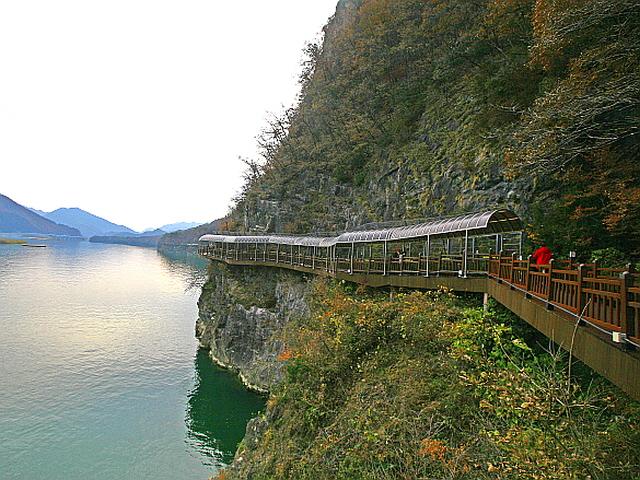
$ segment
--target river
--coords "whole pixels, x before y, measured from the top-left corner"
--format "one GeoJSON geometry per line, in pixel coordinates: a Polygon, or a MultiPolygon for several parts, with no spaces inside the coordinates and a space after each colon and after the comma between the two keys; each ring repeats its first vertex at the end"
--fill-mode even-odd
{"type": "Polygon", "coordinates": [[[214,366],[206,354],[198,349],[193,329],[197,315],[197,300],[207,267],[203,260],[188,254],[163,255],[151,249],[80,242],[49,242],[47,248],[30,248],[0,244],[0,479],[100,480],[123,479],[205,479],[231,460],[249,419],[265,406],[263,398],[245,390],[235,376],[214,366]]]}

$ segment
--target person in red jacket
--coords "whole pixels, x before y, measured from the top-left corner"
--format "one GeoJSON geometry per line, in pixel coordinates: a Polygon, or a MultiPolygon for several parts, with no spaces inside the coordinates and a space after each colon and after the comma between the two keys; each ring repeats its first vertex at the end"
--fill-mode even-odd
{"type": "Polygon", "coordinates": [[[532,258],[533,262],[537,265],[548,265],[553,255],[551,250],[544,244],[540,247],[533,253],[532,258]]]}

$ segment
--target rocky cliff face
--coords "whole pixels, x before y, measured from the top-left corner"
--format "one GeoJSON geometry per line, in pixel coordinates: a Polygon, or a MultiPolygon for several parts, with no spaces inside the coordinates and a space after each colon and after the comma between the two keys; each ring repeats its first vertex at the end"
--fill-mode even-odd
{"type": "MultiPolygon", "coordinates": [[[[345,230],[365,223],[465,213],[508,206],[527,219],[533,194],[533,176],[513,178],[506,173],[505,157],[517,127],[514,114],[505,121],[487,101],[479,85],[486,81],[475,64],[460,57],[461,52],[480,50],[469,30],[478,29],[478,17],[487,13],[482,3],[472,6],[444,0],[439,2],[340,0],[334,18],[324,27],[324,42],[308,50],[309,64],[301,77],[301,99],[299,105],[265,130],[264,172],[248,185],[229,216],[238,230],[301,233],[345,230]],[[497,115],[499,128],[490,129],[486,120],[497,115]]],[[[493,57],[477,60],[490,66],[493,57]]]]}
{"type": "Polygon", "coordinates": [[[238,372],[246,385],[258,391],[267,391],[282,377],[281,364],[276,358],[283,348],[282,330],[291,318],[308,314],[307,295],[310,286],[304,275],[292,272],[263,268],[231,267],[214,262],[209,266],[209,278],[203,288],[199,303],[199,316],[196,326],[196,334],[202,347],[207,348],[213,360],[222,366],[238,372]]]}

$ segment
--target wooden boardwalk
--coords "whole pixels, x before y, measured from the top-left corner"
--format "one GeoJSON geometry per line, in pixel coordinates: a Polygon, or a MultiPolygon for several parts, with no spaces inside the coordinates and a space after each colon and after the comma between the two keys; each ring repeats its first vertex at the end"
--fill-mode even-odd
{"type": "Polygon", "coordinates": [[[382,273],[382,258],[360,259],[352,263],[349,258],[331,262],[324,258],[280,252],[277,261],[274,255],[261,256],[247,251],[243,253],[228,250],[225,254],[205,246],[199,246],[199,255],[234,266],[283,268],[309,274],[326,276],[376,288],[389,287],[426,290],[444,288],[459,292],[484,293],[493,298],[566,350],[571,349],[574,356],[617,385],[634,398],[640,399],[640,340],[635,333],[639,331],[640,299],[640,276],[617,269],[604,269],[595,264],[575,265],[568,261],[553,261],[548,266],[536,266],[529,260],[520,260],[515,257],[494,255],[469,259],[469,263],[477,265],[474,275],[458,276],[462,259],[455,256],[447,256],[433,261],[447,266],[445,271],[439,271],[434,263],[432,273],[427,275],[425,262],[419,258],[388,259],[388,273],[382,273]],[[487,266],[483,275],[479,270],[481,265],[487,266]]]}

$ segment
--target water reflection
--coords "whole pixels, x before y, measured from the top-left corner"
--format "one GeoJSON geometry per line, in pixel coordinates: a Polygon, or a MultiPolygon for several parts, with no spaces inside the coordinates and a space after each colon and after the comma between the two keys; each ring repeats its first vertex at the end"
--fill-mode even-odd
{"type": "Polygon", "coordinates": [[[207,261],[194,252],[182,250],[170,250],[160,252],[160,257],[164,268],[173,274],[182,278],[185,284],[185,292],[199,289],[203,286],[207,278],[207,261]]]}
{"type": "Polygon", "coordinates": [[[257,395],[249,395],[239,380],[233,376],[225,373],[211,361],[206,351],[201,349],[196,355],[195,366],[196,375],[194,389],[189,393],[186,422],[188,431],[187,444],[205,458],[209,459],[206,465],[218,467],[229,463],[233,458],[236,449],[244,435],[247,418],[254,417],[264,406],[264,398],[257,395]]]}
{"type": "Polygon", "coordinates": [[[198,352],[194,332],[199,288],[206,276],[206,262],[189,253],[177,252],[162,256],[152,249],[81,242],[48,242],[48,248],[32,249],[0,244],[0,479],[37,478],[112,480],[116,479],[157,480],[181,478],[205,478],[215,474],[220,463],[229,461],[244,432],[246,421],[261,408],[265,400],[245,390],[234,375],[216,368],[204,352],[198,352]]]}

